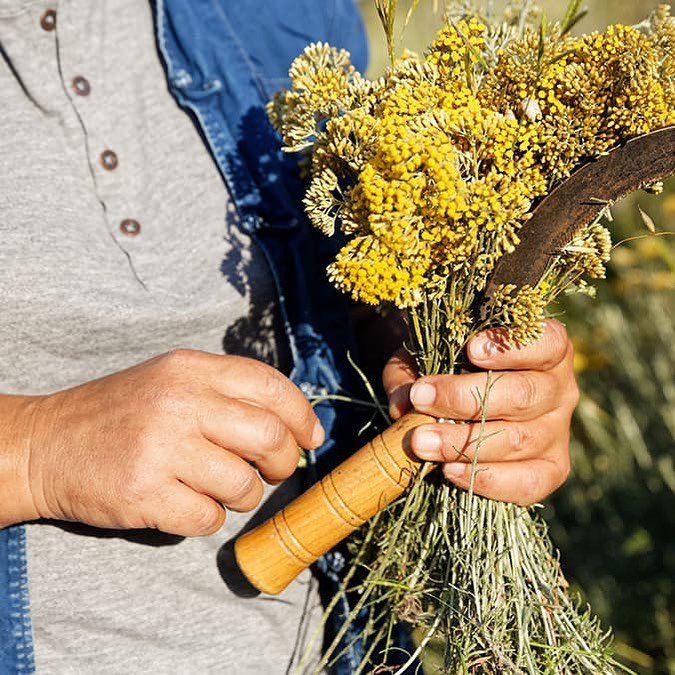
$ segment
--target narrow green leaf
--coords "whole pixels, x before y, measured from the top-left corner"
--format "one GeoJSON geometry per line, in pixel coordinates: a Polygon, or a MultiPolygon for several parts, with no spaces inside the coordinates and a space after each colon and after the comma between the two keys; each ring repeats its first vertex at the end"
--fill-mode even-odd
{"type": "Polygon", "coordinates": [[[562,35],[567,34],[578,21],[585,16],[588,10],[586,8],[580,9],[583,0],[571,0],[568,6],[562,22],[561,23],[561,29],[562,35]]]}
{"type": "Polygon", "coordinates": [[[571,20],[567,28],[567,30],[563,31],[563,35],[572,30],[572,28],[588,14],[588,9],[584,8],[571,20]]]}
{"type": "Polygon", "coordinates": [[[404,24],[404,29],[408,26],[409,22],[411,19],[414,12],[419,4],[419,0],[413,0],[413,1],[410,6],[405,19],[404,24]]]}

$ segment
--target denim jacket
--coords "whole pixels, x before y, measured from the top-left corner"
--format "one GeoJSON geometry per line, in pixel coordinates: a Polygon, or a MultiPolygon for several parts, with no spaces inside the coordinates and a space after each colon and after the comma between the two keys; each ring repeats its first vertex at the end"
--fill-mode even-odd
{"type": "MultiPolygon", "coordinates": [[[[365,34],[354,0],[156,0],[154,7],[158,42],[170,88],[180,105],[192,115],[220,169],[239,212],[242,225],[264,250],[275,280],[293,359],[292,378],[307,395],[337,392],[348,387],[349,371],[345,358],[349,345],[346,301],[327,284],[324,271],[334,245],[310,227],[302,214],[300,198],[302,189],[294,159],[280,152],[280,142],[266,119],[265,104],[275,90],[286,84],[289,65],[308,43],[321,40],[348,49],[357,68],[364,70],[366,58],[365,34]]],[[[29,605],[24,526],[18,525],[0,530],[0,674],[34,672],[29,605]]],[[[340,426],[334,424],[338,413],[331,403],[322,403],[316,410],[328,434],[318,456],[335,446],[340,426]]],[[[335,589],[342,557],[329,553],[319,563],[327,593],[335,589]]],[[[347,653],[336,671],[348,674],[353,668],[357,654],[347,653]]],[[[344,602],[338,609],[337,619],[347,608],[344,602]]]]}

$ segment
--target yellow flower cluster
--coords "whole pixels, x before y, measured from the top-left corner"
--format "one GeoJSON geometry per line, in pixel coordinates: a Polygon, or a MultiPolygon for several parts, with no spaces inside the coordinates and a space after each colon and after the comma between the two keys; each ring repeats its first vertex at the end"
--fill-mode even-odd
{"type": "Polygon", "coordinates": [[[611,236],[607,228],[597,222],[593,222],[581,230],[575,237],[563,250],[557,263],[560,267],[572,272],[578,276],[585,275],[591,278],[605,278],[606,263],[609,262],[612,245],[611,236]]]}
{"type": "Polygon", "coordinates": [[[609,230],[598,221],[602,219],[601,215],[597,220],[581,228],[570,242],[566,244],[560,253],[554,257],[537,286],[538,291],[546,304],[556,297],[562,292],[571,289],[578,293],[595,296],[595,288],[587,283],[587,279],[605,278],[606,266],[609,261],[612,248],[611,236],[609,230]]]}
{"type": "MultiPolygon", "coordinates": [[[[675,122],[675,24],[667,6],[661,6],[642,28],[619,26],[581,37],[564,36],[556,24],[527,30],[519,37],[504,33],[504,41],[495,52],[495,34],[474,17],[445,25],[423,59],[407,52],[378,80],[370,82],[354,71],[345,52],[320,44],[309,47],[291,66],[292,87],[277,94],[268,109],[289,150],[311,148],[311,182],[304,202],[311,221],[329,235],[338,227],[350,237],[328,270],[333,283],[356,299],[373,305],[388,302],[407,309],[446,292],[449,279],[466,279],[465,293],[478,294],[499,257],[518,244],[518,230],[526,220],[533,203],[581,163],[634,136],[675,122]]],[[[533,334],[528,312],[542,311],[545,292],[541,288],[502,292],[503,317],[520,323],[523,335],[533,334]],[[521,317],[515,305],[522,301],[525,308],[521,317]]],[[[576,268],[597,276],[605,257],[597,249],[605,244],[594,230],[596,248],[579,244],[573,257],[576,268]],[[584,263],[582,251],[592,250],[584,263]]]]}
{"type": "Polygon", "coordinates": [[[352,86],[355,78],[362,80],[355,71],[345,50],[338,50],[324,43],[317,43],[307,46],[302,56],[292,64],[289,74],[292,85],[290,89],[277,92],[268,106],[268,114],[273,125],[280,130],[289,150],[300,150],[311,145],[321,132],[321,123],[337,115],[346,108],[352,107],[359,99],[359,88],[352,86]]]}
{"type": "Polygon", "coordinates": [[[513,284],[508,284],[497,289],[493,297],[495,312],[509,331],[509,336],[512,341],[523,344],[533,341],[541,335],[541,319],[546,303],[546,299],[539,289],[535,289],[527,285],[517,289],[513,284]]]}
{"type": "Polygon", "coordinates": [[[487,27],[474,16],[466,20],[461,20],[455,25],[450,24],[441,29],[436,39],[431,45],[426,61],[436,66],[444,84],[448,94],[454,98],[456,107],[462,106],[473,98],[472,88],[474,81],[474,69],[483,62],[482,54],[485,44],[484,35],[487,27]]]}
{"type": "Polygon", "coordinates": [[[543,40],[541,32],[530,31],[522,38],[503,47],[496,64],[485,76],[478,96],[484,105],[501,110],[512,110],[517,116],[528,104],[542,130],[542,167],[552,181],[565,177],[584,160],[595,157],[627,139],[675,122],[675,24],[667,5],[661,5],[642,28],[620,25],[611,26],[603,33],[596,32],[579,37],[560,36],[556,27],[550,27],[547,39],[543,40]]]}

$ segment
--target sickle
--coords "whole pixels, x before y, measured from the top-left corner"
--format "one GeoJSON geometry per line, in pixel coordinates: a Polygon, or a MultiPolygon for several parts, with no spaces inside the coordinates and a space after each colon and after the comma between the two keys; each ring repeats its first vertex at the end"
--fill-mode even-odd
{"type": "MultiPolygon", "coordinates": [[[[421,464],[410,453],[405,440],[409,431],[420,424],[431,422],[432,418],[413,412],[407,414],[271,518],[224,547],[219,556],[220,573],[232,590],[239,595],[253,595],[259,592],[279,593],[304,569],[404,491],[421,464]]],[[[637,138],[577,171],[537,205],[532,217],[520,231],[521,243],[513,254],[502,257],[495,269],[485,292],[486,303],[499,284],[513,283],[519,286],[537,283],[551,258],[559,253],[581,227],[590,222],[606,205],[645,185],[675,174],[675,125],[637,138]]]]}
{"type": "Polygon", "coordinates": [[[500,285],[513,284],[518,288],[525,285],[536,286],[549,264],[574,237],[581,228],[594,220],[604,208],[640,188],[675,174],[675,124],[635,138],[584,165],[559,185],[537,205],[530,218],[519,231],[520,243],[513,252],[502,256],[497,263],[490,277],[480,304],[481,320],[487,317],[492,296],[500,285]]]}

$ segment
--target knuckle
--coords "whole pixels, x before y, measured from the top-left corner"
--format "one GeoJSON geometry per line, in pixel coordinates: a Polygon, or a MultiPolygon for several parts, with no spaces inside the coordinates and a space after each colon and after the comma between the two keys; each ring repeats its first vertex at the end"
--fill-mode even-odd
{"type": "Polygon", "coordinates": [[[468,422],[461,424],[438,424],[436,432],[440,435],[441,443],[440,451],[443,462],[455,463],[463,461],[471,462],[476,451],[477,447],[477,443],[480,436],[479,426],[475,423],[468,422]]]}
{"type": "Polygon", "coordinates": [[[468,419],[477,414],[480,409],[480,402],[473,388],[464,384],[461,380],[452,380],[442,379],[435,382],[438,393],[438,401],[434,407],[439,407],[440,411],[446,413],[450,416],[460,416],[468,419]]]}
{"type": "Polygon", "coordinates": [[[171,372],[184,372],[186,369],[191,367],[194,363],[197,352],[193,350],[182,348],[177,348],[166,353],[160,357],[160,362],[162,368],[171,372]]]}
{"type": "Polygon", "coordinates": [[[275,406],[286,401],[290,393],[287,382],[282,375],[272,368],[259,362],[256,366],[258,370],[263,395],[275,406]]]}
{"type": "Polygon", "coordinates": [[[575,373],[574,366],[574,349],[571,340],[568,344],[566,353],[563,362],[556,372],[557,380],[555,383],[561,392],[561,398],[573,409],[578,404],[580,396],[580,392],[575,373]]]}
{"type": "Polygon", "coordinates": [[[508,438],[509,449],[521,454],[529,450],[533,447],[533,435],[531,430],[527,425],[515,424],[509,425],[508,438]]]}
{"type": "Polygon", "coordinates": [[[547,365],[553,366],[564,360],[570,348],[570,341],[566,329],[563,324],[554,319],[548,319],[545,323],[546,328],[542,338],[544,345],[545,352],[548,356],[547,365]]]}
{"type": "MultiPolygon", "coordinates": [[[[476,493],[485,496],[494,496],[495,476],[493,471],[486,467],[476,469],[473,478],[473,488],[476,493]]],[[[467,478],[465,487],[468,488],[470,481],[470,475],[465,474],[466,479],[467,478]]]]}
{"type": "Polygon", "coordinates": [[[569,445],[567,444],[562,446],[562,450],[554,462],[554,467],[552,471],[552,490],[556,490],[566,482],[570,475],[572,468],[571,456],[569,450],[569,445]]]}
{"type": "Polygon", "coordinates": [[[569,380],[569,384],[567,388],[567,395],[566,397],[571,410],[574,410],[578,404],[580,400],[581,395],[579,386],[575,376],[574,378],[573,373],[569,380]]]}
{"type": "Polygon", "coordinates": [[[126,472],[120,479],[118,486],[118,492],[123,501],[128,504],[134,506],[152,501],[157,494],[161,491],[161,487],[156,480],[152,471],[136,470],[133,469],[126,472]]]}
{"type": "Polygon", "coordinates": [[[280,472],[282,480],[288,478],[295,472],[298,467],[300,456],[299,450],[296,444],[294,442],[289,448],[285,458],[286,459],[285,463],[280,472]]]}
{"type": "Polygon", "coordinates": [[[261,445],[264,449],[260,454],[264,452],[276,452],[280,450],[286,438],[286,429],[281,420],[275,415],[270,414],[264,416],[260,426],[260,437],[261,445]]]}
{"type": "Polygon", "coordinates": [[[524,506],[529,506],[534,504],[544,496],[542,489],[542,482],[540,473],[534,465],[528,465],[522,472],[520,478],[518,504],[524,506]]]}
{"type": "Polygon", "coordinates": [[[144,389],[144,398],[151,408],[163,413],[181,414],[188,408],[192,408],[194,395],[192,391],[195,387],[191,378],[185,376],[194,371],[194,364],[198,353],[187,349],[178,349],[160,356],[157,369],[151,377],[146,378],[144,389]]]}
{"type": "Polygon", "coordinates": [[[475,392],[463,386],[453,386],[448,388],[445,397],[446,403],[449,409],[460,411],[473,412],[479,408],[478,403],[476,399],[475,392]]]}
{"type": "Polygon", "coordinates": [[[571,469],[568,456],[566,452],[564,456],[553,461],[547,461],[544,466],[540,463],[534,463],[522,472],[520,486],[520,495],[518,503],[524,506],[529,506],[547,497],[560,487],[566,481],[571,469]]]}
{"type": "MultiPolygon", "coordinates": [[[[259,364],[260,368],[261,385],[270,410],[283,411],[284,418],[288,421],[292,428],[310,433],[314,426],[316,419],[314,412],[304,396],[287,378],[274,369],[264,364],[259,364]]],[[[274,440],[277,445],[286,437],[286,429],[280,421],[279,427],[273,430],[276,436],[274,440]]]]}
{"type": "Polygon", "coordinates": [[[557,474],[555,478],[554,485],[553,489],[557,489],[563,485],[568,479],[571,473],[571,463],[568,457],[565,461],[558,465],[558,469],[557,474]]]}
{"type": "Polygon", "coordinates": [[[298,467],[298,462],[300,454],[296,443],[292,441],[281,443],[276,450],[274,454],[274,461],[266,463],[266,477],[270,477],[273,480],[284,480],[290,476],[298,467]]]}
{"type": "Polygon", "coordinates": [[[216,532],[221,526],[224,520],[225,514],[223,508],[213,502],[210,506],[200,508],[193,512],[186,515],[185,520],[186,524],[194,534],[210,534],[216,532]]]}
{"type": "Polygon", "coordinates": [[[532,408],[536,400],[537,394],[537,389],[534,378],[530,375],[526,373],[520,373],[513,381],[511,386],[510,397],[511,404],[516,411],[521,412],[527,411],[532,408]]]}
{"type": "Polygon", "coordinates": [[[229,477],[228,494],[224,504],[247,511],[255,508],[262,498],[262,488],[260,480],[255,472],[249,467],[242,466],[241,469],[233,470],[229,477]]]}
{"type": "Polygon", "coordinates": [[[266,461],[259,463],[259,468],[261,473],[266,480],[278,481],[287,479],[298,468],[299,456],[299,452],[297,444],[290,439],[283,442],[276,447],[271,454],[267,456],[266,461]]]}

